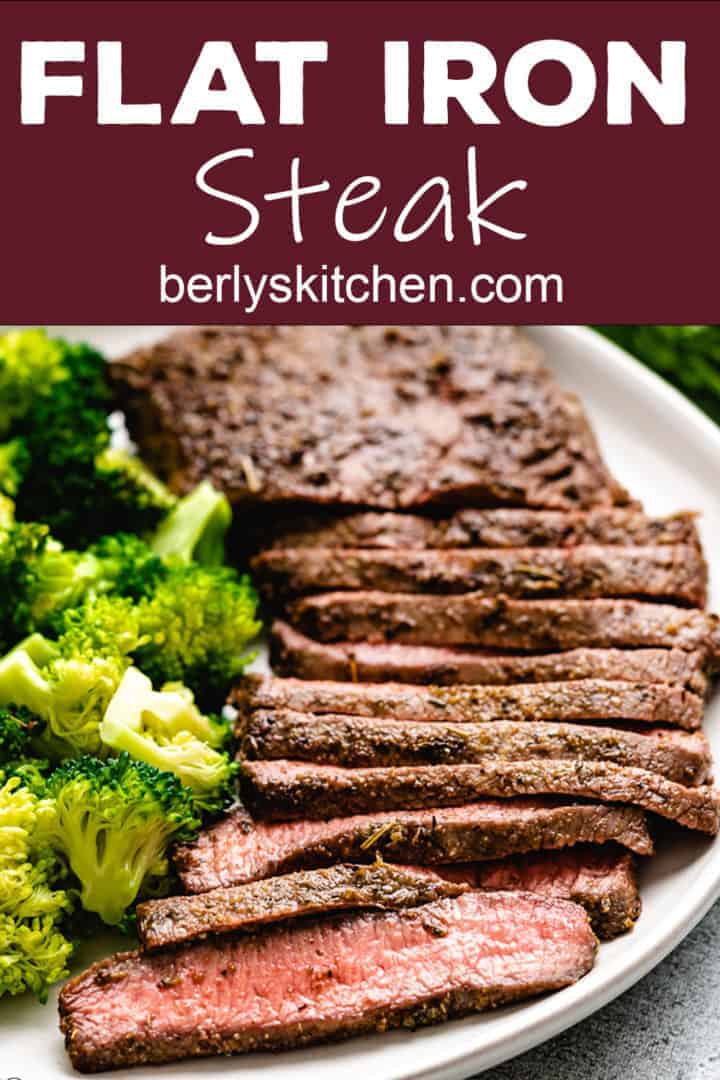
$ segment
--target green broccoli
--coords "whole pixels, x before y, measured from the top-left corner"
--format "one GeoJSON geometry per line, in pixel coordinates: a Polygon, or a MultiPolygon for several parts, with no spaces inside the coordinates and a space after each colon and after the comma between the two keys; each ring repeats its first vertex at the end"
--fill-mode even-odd
{"type": "Polygon", "coordinates": [[[129,523],[135,533],[142,533],[154,528],[177,503],[179,499],[150,470],[140,459],[121,450],[109,447],[98,455],[95,462],[98,491],[109,517],[102,531],[111,532],[127,529],[129,523]]]}
{"type": "Polygon", "coordinates": [[[129,599],[101,597],[65,613],[61,636],[55,642],[37,633],[29,637],[0,660],[0,705],[25,707],[44,723],[44,731],[34,742],[37,752],[57,761],[83,753],[102,753],[103,748],[98,729],[106,709],[131,661],[130,655],[141,641],[135,609],[129,599]]]}
{"type": "Polygon", "coordinates": [[[17,438],[0,445],[0,493],[12,499],[16,496],[30,464],[30,456],[23,439],[17,438]]]}
{"type": "Polygon", "coordinates": [[[720,327],[713,325],[603,325],[596,328],[679,388],[716,421],[720,423],[720,327]]]}
{"type": "Polygon", "coordinates": [[[48,782],[48,793],[55,801],[55,815],[51,843],[65,856],[72,871],[79,880],[81,901],[85,910],[97,913],[108,925],[118,925],[147,882],[166,876],[168,869],[166,851],[170,842],[194,838],[200,826],[191,792],[174,776],[122,753],[119,757],[103,761],[87,756],[68,763],[54,772],[48,782]]]}
{"type": "Polygon", "coordinates": [[[28,710],[22,707],[15,707],[11,709],[0,707],[0,768],[7,770],[7,763],[18,761],[32,755],[31,743],[34,736],[38,734],[42,728],[42,722],[28,710]]]}
{"type": "Polygon", "coordinates": [[[106,746],[116,752],[126,751],[134,758],[175,774],[192,791],[197,808],[208,811],[219,811],[232,799],[231,785],[238,768],[222,750],[230,736],[229,725],[220,718],[203,715],[195,705],[192,693],[183,686],[169,685],[158,691],[153,690],[151,680],[136,668],[131,667],[127,671],[100,724],[100,737],[106,746]]]}
{"type": "Polygon", "coordinates": [[[29,990],[45,1001],[51,985],[66,976],[73,945],[63,934],[60,924],[71,908],[70,894],[58,887],[64,873],[64,866],[48,844],[55,826],[55,811],[52,801],[24,784],[19,776],[4,776],[0,769],[0,995],[17,995],[29,990]]]}
{"type": "Polygon", "coordinates": [[[259,632],[261,624],[256,620],[257,596],[248,578],[227,567],[209,568],[194,564],[173,568],[157,585],[153,593],[139,602],[137,608],[140,635],[143,641],[134,653],[135,661],[157,686],[170,682],[182,682],[192,689],[202,708],[217,709],[224,703],[228,688],[253,657],[243,654],[244,647],[259,632]]]}
{"type": "Polygon", "coordinates": [[[150,594],[159,580],[166,575],[166,568],[160,557],[139,537],[131,533],[118,532],[102,537],[88,549],[88,554],[97,559],[98,579],[93,587],[95,592],[107,591],[119,596],[137,599],[150,594]]]}
{"type": "Polygon", "coordinates": [[[215,489],[209,481],[203,481],[179,501],[155,531],[149,542],[153,551],[167,562],[184,565],[196,562],[206,566],[221,566],[225,561],[225,536],[232,520],[232,511],[226,496],[215,489]]]}
{"type": "Polygon", "coordinates": [[[0,337],[0,436],[8,432],[13,423],[25,416],[38,399],[51,393],[56,384],[66,378],[67,374],[64,364],[63,344],[47,337],[45,331],[38,329],[12,331],[0,337]]]}
{"type": "Polygon", "coordinates": [[[155,527],[177,500],[138,460],[111,448],[110,412],[114,406],[104,358],[89,346],[50,339],[41,330],[15,331],[0,338],[0,434],[12,440],[0,449],[0,492],[15,497],[20,521],[44,521],[58,539],[83,547],[107,532],[126,531],[141,532],[155,527]]]}
{"type": "Polygon", "coordinates": [[[6,649],[30,629],[31,619],[29,598],[34,579],[34,568],[47,543],[48,533],[46,526],[27,522],[11,522],[0,527],[0,650],[6,649]]]}

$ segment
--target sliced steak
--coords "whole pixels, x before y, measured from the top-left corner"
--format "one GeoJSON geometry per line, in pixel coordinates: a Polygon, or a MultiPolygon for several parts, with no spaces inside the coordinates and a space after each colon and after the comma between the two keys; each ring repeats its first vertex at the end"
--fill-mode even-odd
{"type": "Polygon", "coordinates": [[[328,868],[303,871],[242,885],[189,896],[179,896],[145,902],[137,908],[137,933],[144,950],[155,950],[218,934],[240,932],[253,932],[263,925],[279,921],[356,909],[395,910],[414,907],[448,897],[458,896],[470,888],[468,884],[443,878],[429,871],[379,862],[369,865],[340,864],[328,868]]]}
{"type": "Polygon", "coordinates": [[[607,727],[532,721],[454,724],[441,721],[423,722],[346,716],[338,714],[315,715],[287,710],[259,710],[252,715],[244,729],[243,752],[253,759],[285,759],[351,767],[368,767],[484,763],[486,759],[524,762],[531,759],[605,761],[655,772],[679,784],[698,785],[708,781],[712,752],[702,732],[690,734],[669,729],[654,729],[641,733],[607,727]]]}
{"type": "Polygon", "coordinates": [[[176,848],[175,865],[185,890],[192,893],[248,882],[299,869],[327,866],[342,861],[373,861],[377,854],[395,863],[433,865],[494,859],[518,853],[568,848],[581,843],[603,844],[613,841],[640,855],[652,855],[653,848],[644,813],[634,807],[537,799],[487,800],[463,806],[362,815],[321,821],[304,820],[282,823],[254,823],[246,813],[237,811],[202,832],[193,843],[176,848]]]}
{"type": "Polygon", "coordinates": [[[706,602],[707,568],[699,547],[688,545],[656,545],[652,547],[605,547],[582,545],[570,549],[556,548],[415,550],[311,549],[304,548],[264,551],[251,563],[266,598],[275,600],[292,595],[327,590],[379,590],[390,593],[474,593],[487,596],[542,597],[565,596],[592,597],[643,597],[675,601],[701,608],[706,602]]]}
{"type": "Polygon", "coordinates": [[[393,509],[439,503],[530,506],[566,509],[627,503],[627,494],[608,474],[579,400],[560,391],[542,361],[542,352],[514,328],[461,326],[402,327],[244,326],[186,329],[109,366],[120,406],[125,410],[132,435],[149,462],[178,490],[186,491],[202,479],[209,479],[235,502],[277,511],[288,504],[326,504],[393,509]]]}
{"type": "Polygon", "coordinates": [[[487,759],[471,764],[376,768],[348,768],[283,760],[243,762],[242,775],[247,805],[256,816],[270,820],[314,819],[400,809],[460,805],[482,797],[505,798],[517,796],[552,795],[631,804],[686,826],[712,835],[717,834],[720,805],[717,794],[711,786],[687,787],[645,770],[604,762],[575,760],[528,760],[521,763],[487,759]]]}
{"type": "MultiPolygon", "coordinates": [[[[506,508],[493,509],[464,509],[444,518],[387,512],[363,512],[340,515],[320,512],[284,518],[275,524],[270,546],[277,549],[300,548],[421,548],[436,549],[478,547],[483,548],[570,547],[581,544],[615,545],[700,544],[694,513],[685,512],[662,518],[651,518],[636,509],[605,508],[586,512],[578,511],[564,512],[506,508]]],[[[258,534],[257,547],[268,547],[268,535],[258,534]]]]}
{"type": "Polygon", "coordinates": [[[161,954],[124,953],[101,962],[65,985],[60,998],[61,1025],[73,1066],[85,1072],[213,1055],[286,1048],[392,1028],[427,1024],[570,985],[593,966],[596,943],[585,912],[579,905],[525,893],[476,891],[411,910],[356,914],[271,928],[254,936],[230,937],[161,954]]]}
{"type": "Polygon", "coordinates": [[[301,599],[291,604],[292,617],[300,630],[323,641],[367,641],[371,643],[390,640],[405,644],[476,645],[527,650],[575,648],[579,646],[608,647],[674,647],[692,650],[707,650],[708,658],[716,663],[720,654],[720,633],[718,617],[702,611],[663,604],[628,600],[515,600],[472,594],[443,596],[368,592],[333,592],[301,599]]]}
{"type": "Polygon", "coordinates": [[[343,642],[332,644],[318,642],[302,634],[284,622],[277,620],[272,624],[270,642],[272,667],[278,674],[299,679],[380,682],[392,681],[416,684],[485,684],[494,685],[581,680],[593,678],[649,683],[676,684],[704,697],[707,691],[706,650],[687,651],[675,648],[627,649],[576,648],[565,652],[534,655],[520,655],[458,647],[402,645],[391,643],[372,644],[343,642]]]}
{"type": "Polygon", "coordinates": [[[631,929],[640,914],[641,903],[632,856],[609,845],[604,847],[581,847],[554,852],[544,852],[512,857],[497,861],[438,868],[438,872],[455,881],[466,882],[474,888],[493,890],[520,890],[573,901],[582,905],[588,913],[595,933],[602,939],[608,940],[631,929]]]}
{"type": "Polygon", "coordinates": [[[579,679],[571,683],[561,682],[505,686],[456,685],[452,687],[407,685],[390,682],[382,684],[322,681],[305,681],[300,679],[248,676],[235,687],[229,701],[246,716],[256,709],[286,709],[315,714],[332,713],[413,721],[475,722],[561,720],[566,721],[619,719],[656,725],[667,724],[691,730],[701,727],[703,716],[703,702],[700,697],[677,686],[655,683],[610,681],[601,679],[579,679]]]}

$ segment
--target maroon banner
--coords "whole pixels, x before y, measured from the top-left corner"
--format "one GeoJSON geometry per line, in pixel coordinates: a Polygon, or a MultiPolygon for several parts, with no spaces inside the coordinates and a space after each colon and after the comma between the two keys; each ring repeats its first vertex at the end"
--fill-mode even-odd
{"type": "Polygon", "coordinates": [[[716,264],[719,247],[716,151],[718,3],[398,3],[8,3],[0,5],[0,108],[3,259],[0,315],[5,322],[550,322],[720,322],[716,264]]]}

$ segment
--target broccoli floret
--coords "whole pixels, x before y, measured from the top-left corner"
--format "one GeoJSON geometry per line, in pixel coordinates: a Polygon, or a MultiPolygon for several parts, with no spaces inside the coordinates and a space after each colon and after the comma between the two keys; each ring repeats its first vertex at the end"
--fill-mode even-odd
{"type": "Polygon", "coordinates": [[[28,710],[22,707],[15,707],[11,709],[0,707],[0,768],[7,770],[7,763],[25,758],[32,753],[31,744],[33,737],[37,735],[42,728],[42,722],[28,710]]]}
{"type": "Polygon", "coordinates": [[[5,650],[31,628],[30,595],[34,579],[34,568],[47,543],[48,533],[46,526],[27,522],[15,522],[0,528],[0,649],[5,650]]]}
{"type": "Polygon", "coordinates": [[[21,419],[14,425],[12,433],[22,437],[30,457],[30,465],[17,494],[17,512],[20,520],[44,520],[59,539],[83,546],[106,530],[102,523],[103,507],[98,505],[98,486],[95,462],[98,455],[109,446],[110,438],[107,416],[112,402],[103,357],[88,346],[56,341],[53,345],[60,350],[60,365],[64,376],[52,385],[49,392],[37,398],[21,419]]]}
{"type": "Polygon", "coordinates": [[[103,753],[103,746],[99,736],[99,724],[130,662],[130,655],[140,642],[136,613],[131,601],[119,598],[101,597],[63,615],[62,635],[55,642],[39,634],[32,635],[0,660],[0,705],[24,706],[44,723],[44,731],[33,741],[36,751],[56,761],[84,753],[103,753]]]}
{"type": "Polygon", "coordinates": [[[98,914],[109,925],[118,925],[139,894],[146,880],[166,876],[168,868],[166,853],[169,842],[194,838],[200,826],[190,791],[174,776],[123,754],[106,762],[87,756],[68,763],[53,773],[48,782],[48,794],[55,799],[55,825],[51,838],[58,851],[63,853],[80,884],[80,896],[84,909],[98,914]]]}
{"type": "Polygon", "coordinates": [[[0,647],[7,648],[26,635],[39,630],[56,630],[63,612],[107,593],[136,599],[151,592],[158,579],[166,574],[166,569],[160,558],[137,536],[121,533],[105,537],[85,551],[68,550],[49,535],[46,526],[32,523],[15,523],[11,521],[4,527],[0,521],[0,647]]]}
{"type": "Polygon", "coordinates": [[[172,568],[149,597],[140,601],[137,607],[140,633],[145,640],[134,654],[137,663],[156,685],[172,682],[182,682],[193,690],[202,708],[213,710],[221,707],[230,685],[253,657],[243,654],[244,647],[259,631],[261,624],[255,619],[257,596],[247,576],[241,576],[229,567],[209,568],[197,565],[172,568]]]}
{"type": "Polygon", "coordinates": [[[0,770],[0,995],[15,995],[30,990],[42,1000],[46,1000],[49,986],[66,976],[73,945],[60,930],[61,922],[72,907],[68,892],[58,888],[65,868],[48,844],[55,822],[54,804],[43,793],[35,792],[16,775],[7,777],[0,770]]]}
{"type": "Polygon", "coordinates": [[[209,481],[204,481],[180,500],[160,525],[150,540],[153,551],[166,561],[187,565],[193,562],[210,567],[223,565],[225,558],[224,540],[232,519],[231,507],[226,497],[215,489],[209,481]]]}
{"type": "Polygon", "coordinates": [[[13,423],[25,416],[39,398],[48,395],[56,384],[66,378],[62,343],[49,338],[42,329],[30,329],[10,332],[0,337],[0,436],[8,431],[13,423]]]}
{"type": "Polygon", "coordinates": [[[88,554],[94,556],[98,562],[101,586],[95,585],[96,591],[108,591],[120,596],[138,599],[151,593],[159,580],[166,575],[166,569],[162,560],[144,541],[134,534],[119,532],[102,538],[88,549],[88,554]]]}
{"type": "Polygon", "coordinates": [[[134,758],[175,774],[192,791],[198,810],[219,811],[232,799],[231,787],[238,767],[221,748],[229,741],[229,725],[220,718],[203,715],[195,705],[192,693],[186,687],[170,685],[159,691],[153,690],[151,680],[136,668],[130,667],[126,673],[101,722],[100,736],[104,744],[115,752],[126,751],[134,758]]]}
{"type": "Polygon", "coordinates": [[[30,456],[23,438],[17,438],[0,445],[0,493],[12,499],[16,496],[30,464],[30,456]]]}
{"type": "Polygon", "coordinates": [[[129,515],[134,531],[142,533],[154,528],[178,502],[178,498],[143,463],[139,457],[131,455],[121,450],[110,447],[97,456],[96,465],[99,486],[104,488],[104,496],[113,512],[113,521],[106,531],[122,528],[125,515],[129,515]]]}

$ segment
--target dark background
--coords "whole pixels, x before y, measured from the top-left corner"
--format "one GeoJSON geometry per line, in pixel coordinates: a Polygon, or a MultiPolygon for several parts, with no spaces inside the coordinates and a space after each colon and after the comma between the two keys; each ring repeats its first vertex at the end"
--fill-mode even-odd
{"type": "MultiPolygon", "coordinates": [[[[234,306],[158,304],[159,263],[182,273],[224,271],[233,261],[254,272],[325,263],[365,270],[374,260],[397,272],[559,272],[565,275],[566,303],[558,305],[366,306],[264,306],[254,321],[381,321],[712,322],[718,319],[717,49],[720,3],[91,3],[0,3],[0,132],[2,156],[0,319],[9,322],[96,322],[241,321],[246,317],[234,306]],[[456,240],[447,245],[438,229],[413,244],[396,245],[387,231],[366,244],[343,243],[334,233],[329,195],[306,200],[304,245],[291,243],[285,204],[265,204],[264,220],[254,238],[236,248],[210,248],[202,242],[206,230],[236,231],[235,210],[197,192],[193,176],[203,161],[235,146],[254,146],[256,161],[236,165],[247,196],[286,186],[291,155],[300,154],[309,180],[329,179],[337,193],[356,174],[381,175],[388,203],[398,209],[423,180],[442,172],[457,186],[456,240]],[[486,96],[502,124],[476,127],[455,107],[448,127],[383,126],[383,40],[408,39],[416,62],[427,39],[477,39],[492,49],[499,64],[498,84],[486,96]],[[593,57],[598,73],[598,92],[592,111],[571,127],[532,127],[508,112],[502,90],[503,63],[516,48],[534,39],[554,37],[575,41],[593,57]],[[688,41],[687,123],[666,128],[644,102],[636,98],[633,126],[608,128],[605,121],[605,52],[607,40],[627,39],[653,64],[662,38],[688,41]],[[233,114],[203,114],[195,127],[171,127],[167,121],[204,40],[232,39],[268,121],[265,127],[242,127],[233,114]],[[46,126],[19,125],[19,44],[22,39],[85,39],[85,97],[49,100],[46,126]],[[329,39],[329,63],[306,65],[305,127],[277,126],[277,66],[254,61],[254,42],[277,39],[329,39]],[[95,43],[100,38],[125,42],[125,101],[162,101],[163,127],[97,127],[95,120],[95,43]],[[528,240],[513,242],[491,236],[477,249],[463,227],[464,157],[470,143],[478,147],[481,189],[490,192],[513,178],[527,178],[529,189],[503,202],[512,226],[529,232],[528,240]]],[[[551,102],[561,96],[567,81],[552,64],[538,72],[538,93],[551,102]]],[[[413,90],[417,118],[420,87],[413,90]]]]}

